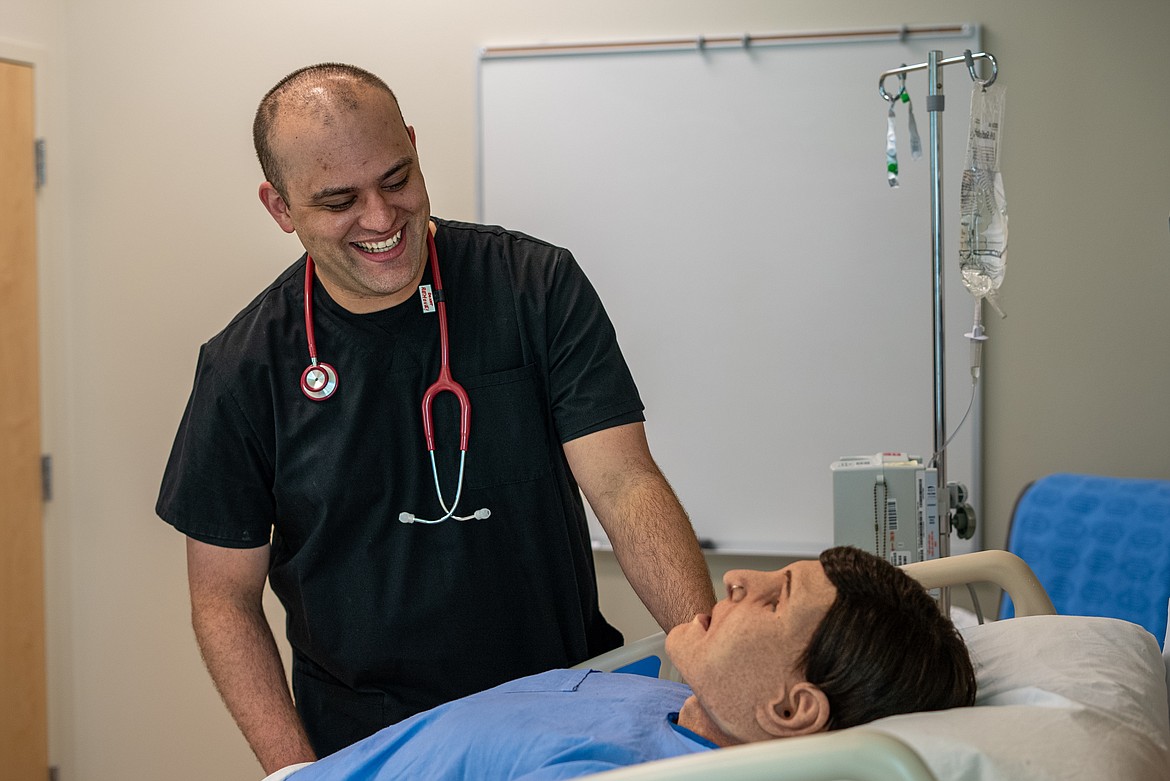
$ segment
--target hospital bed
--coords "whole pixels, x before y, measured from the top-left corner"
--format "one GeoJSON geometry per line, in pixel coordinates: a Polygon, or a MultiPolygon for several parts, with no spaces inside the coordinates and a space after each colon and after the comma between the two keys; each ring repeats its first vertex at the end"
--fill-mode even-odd
{"type": "MultiPolygon", "coordinates": [[[[888,717],[858,727],[806,737],[769,741],[658,761],[591,776],[598,781],[914,781],[1034,781],[1082,779],[1170,780],[1170,651],[1163,658],[1157,640],[1140,626],[1117,619],[1055,615],[1051,602],[1024,561],[1005,551],[986,551],[907,565],[904,569],[929,588],[988,581],[1006,590],[1016,606],[1015,618],[961,629],[977,672],[978,694],[975,707],[888,717]]],[[[678,674],[665,655],[661,633],[585,662],[581,667],[639,672],[679,680],[678,674]]],[[[265,781],[282,780],[290,769],[269,776],[265,781]]]]}

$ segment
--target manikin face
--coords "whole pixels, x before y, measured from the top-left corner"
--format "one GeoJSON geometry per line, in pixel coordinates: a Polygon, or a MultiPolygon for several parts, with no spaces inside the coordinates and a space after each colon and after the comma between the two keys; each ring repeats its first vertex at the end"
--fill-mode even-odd
{"type": "Polygon", "coordinates": [[[410,298],[421,278],[427,258],[426,234],[430,215],[429,200],[416,152],[413,129],[405,126],[395,100],[383,91],[350,82],[349,100],[340,99],[327,84],[310,89],[303,104],[284,109],[274,125],[271,145],[283,176],[287,200],[268,182],[260,186],[260,199],[283,231],[295,233],[314,261],[322,283],[333,299],[351,312],[364,313],[386,309],[410,298]]]}
{"type": "Polygon", "coordinates": [[[796,664],[837,595],[819,561],[801,561],[774,572],[735,570],[723,577],[728,596],[715,605],[710,616],[700,613],[692,622],[675,627],[668,635],[666,649],[694,693],[707,718],[735,743],[820,731],[828,714],[826,701],[817,703],[805,698],[806,693],[824,697],[806,680],[796,664]],[[824,708],[823,719],[814,706],[824,708]]]}

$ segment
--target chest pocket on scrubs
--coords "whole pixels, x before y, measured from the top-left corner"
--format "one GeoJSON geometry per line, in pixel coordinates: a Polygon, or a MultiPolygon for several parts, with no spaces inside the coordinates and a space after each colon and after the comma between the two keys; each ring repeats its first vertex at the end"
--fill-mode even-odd
{"type": "Polygon", "coordinates": [[[550,441],[545,403],[540,392],[535,365],[527,365],[520,368],[461,380],[472,403],[471,430],[467,455],[466,488],[479,489],[541,478],[550,472],[550,441]]]}

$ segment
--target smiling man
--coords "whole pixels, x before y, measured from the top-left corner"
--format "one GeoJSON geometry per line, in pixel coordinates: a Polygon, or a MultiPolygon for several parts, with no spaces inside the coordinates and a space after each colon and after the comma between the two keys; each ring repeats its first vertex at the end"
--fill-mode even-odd
{"type": "Polygon", "coordinates": [[[351,313],[369,313],[397,306],[413,296],[424,273],[430,215],[429,198],[418,159],[414,128],[406,125],[391,93],[365,87],[361,81],[334,78],[305,92],[299,99],[311,105],[312,109],[273,111],[267,125],[259,130],[258,146],[262,158],[268,158],[269,179],[260,185],[260,200],[283,231],[297,234],[331,298],[351,313]]]}
{"type": "Polygon", "coordinates": [[[827,549],[817,561],[801,561],[775,572],[731,571],[723,578],[728,594],[712,611],[670,631],[665,649],[689,685],[632,675],[564,669],[527,677],[416,716],[292,774],[293,781],[474,778],[483,781],[531,781],[570,778],[619,767],[727,746],[851,727],[890,715],[973,705],[975,695],[975,673],[960,634],[916,581],[882,559],[852,547],[827,549]]]}
{"type": "Polygon", "coordinates": [[[420,164],[418,137],[385,82],[358,67],[328,63],[300,69],[281,80],[262,98],[252,132],[264,177],[258,199],[281,230],[295,236],[306,251],[200,350],[194,385],[164,474],[156,512],[185,536],[192,619],[200,650],[217,688],[266,771],[331,753],[412,714],[522,676],[575,664],[620,645],[623,638],[601,615],[582,493],[605,529],[626,577],[662,628],[669,629],[715,603],[706,564],[685,512],[649,452],[641,400],[602,303],[570,252],[516,231],[434,217],[420,164]],[[292,693],[261,603],[266,580],[285,607],[292,655],[292,693]]]}

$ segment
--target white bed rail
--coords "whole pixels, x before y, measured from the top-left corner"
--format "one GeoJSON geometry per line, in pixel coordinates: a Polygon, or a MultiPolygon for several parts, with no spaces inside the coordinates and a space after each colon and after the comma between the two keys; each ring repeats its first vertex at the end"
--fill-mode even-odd
{"type": "Polygon", "coordinates": [[[990,582],[1004,589],[1011,596],[1017,616],[1054,615],[1056,611],[1048,595],[1028,565],[1019,557],[1009,552],[1000,550],[987,550],[972,553],[912,563],[903,566],[904,570],[928,589],[979,582],[990,582]]]}
{"type": "Polygon", "coordinates": [[[594,669],[610,672],[634,663],[643,661],[649,657],[657,657],[661,666],[657,677],[678,682],[682,681],[681,676],[665,652],[665,633],[661,631],[587,660],[573,667],[572,669],[594,669]]]}

